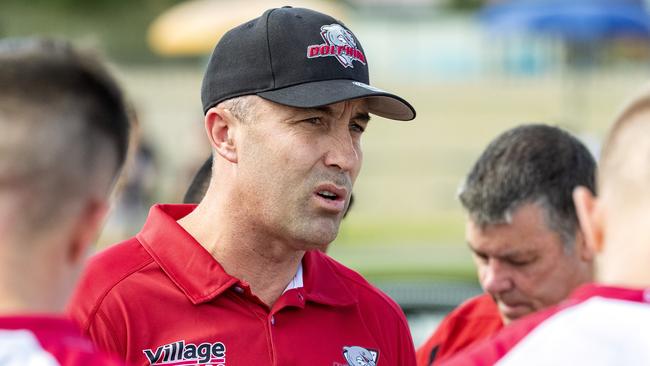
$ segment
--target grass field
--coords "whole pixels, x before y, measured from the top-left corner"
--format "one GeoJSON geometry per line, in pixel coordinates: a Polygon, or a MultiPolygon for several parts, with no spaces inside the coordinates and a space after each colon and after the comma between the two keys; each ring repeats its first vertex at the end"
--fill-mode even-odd
{"type": "MultiPolygon", "coordinates": [[[[595,151],[612,118],[626,97],[638,87],[647,76],[639,74],[623,74],[603,71],[573,82],[557,77],[538,79],[487,79],[470,82],[406,84],[379,80],[378,86],[395,91],[412,101],[418,112],[417,121],[401,123],[374,118],[364,138],[364,167],[355,187],[356,203],[350,215],[343,224],[339,238],[331,245],[331,255],[371,277],[448,278],[474,278],[471,260],[463,239],[464,216],[456,200],[456,190],[463,176],[488,142],[499,133],[510,127],[526,122],[543,122],[562,126],[577,134],[595,151]]],[[[187,68],[117,68],[131,97],[137,106],[145,135],[154,142],[162,162],[159,195],[163,201],[178,201],[194,169],[209,152],[202,136],[199,90],[202,66],[187,68]]],[[[105,243],[112,233],[106,233],[103,238],[105,243]]]]}

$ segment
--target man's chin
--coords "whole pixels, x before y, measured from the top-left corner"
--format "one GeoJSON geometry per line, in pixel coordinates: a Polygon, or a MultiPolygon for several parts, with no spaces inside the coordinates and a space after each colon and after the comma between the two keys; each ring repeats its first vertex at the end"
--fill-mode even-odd
{"type": "Polygon", "coordinates": [[[501,316],[503,321],[506,325],[516,320],[526,316],[532,313],[533,311],[530,306],[524,304],[508,305],[500,302],[498,305],[501,316]]]}
{"type": "Polygon", "coordinates": [[[303,250],[317,250],[325,252],[329,246],[336,238],[338,234],[339,228],[338,222],[331,222],[320,222],[315,225],[311,225],[304,227],[301,233],[298,233],[293,237],[302,243],[303,250]]]}

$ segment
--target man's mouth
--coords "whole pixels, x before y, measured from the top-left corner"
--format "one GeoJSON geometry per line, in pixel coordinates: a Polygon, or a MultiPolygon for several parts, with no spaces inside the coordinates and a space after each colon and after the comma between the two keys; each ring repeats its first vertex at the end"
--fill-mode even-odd
{"type": "Polygon", "coordinates": [[[344,210],[347,197],[347,189],[343,188],[330,184],[325,184],[318,186],[314,193],[318,198],[319,206],[324,209],[328,211],[335,212],[340,212],[344,210]]]}
{"type": "Polygon", "coordinates": [[[331,200],[335,200],[339,197],[338,196],[337,194],[326,190],[322,190],[322,191],[317,192],[318,195],[326,199],[331,200]]]}

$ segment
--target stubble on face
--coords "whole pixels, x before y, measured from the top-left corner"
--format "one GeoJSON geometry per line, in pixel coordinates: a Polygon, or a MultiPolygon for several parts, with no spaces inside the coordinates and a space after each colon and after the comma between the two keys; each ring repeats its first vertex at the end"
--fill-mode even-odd
{"type": "Polygon", "coordinates": [[[257,119],[246,125],[246,151],[241,152],[240,164],[246,168],[241,171],[242,185],[238,192],[241,204],[247,206],[247,220],[254,222],[257,230],[264,230],[269,237],[289,238],[302,250],[317,249],[324,250],[337,236],[341,220],[345,211],[335,212],[324,210],[314,202],[314,191],[320,184],[332,184],[346,190],[345,205],[348,205],[354,179],[358,171],[351,174],[340,169],[323,164],[319,141],[325,137],[312,131],[310,126],[304,127],[301,122],[292,122],[294,109],[278,105],[261,99],[257,109],[257,119]]]}

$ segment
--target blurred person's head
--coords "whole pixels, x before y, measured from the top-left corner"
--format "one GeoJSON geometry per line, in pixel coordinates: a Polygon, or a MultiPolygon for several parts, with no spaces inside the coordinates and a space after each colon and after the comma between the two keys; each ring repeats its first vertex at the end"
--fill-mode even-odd
{"type": "Polygon", "coordinates": [[[615,121],[607,136],[602,150],[597,181],[598,185],[598,199],[589,190],[582,187],[576,189],[574,196],[582,228],[588,243],[597,255],[596,277],[598,281],[612,285],[643,288],[650,286],[650,239],[648,235],[650,224],[650,194],[648,190],[650,186],[650,89],[646,89],[629,103],[615,121]]]}
{"type": "Polygon", "coordinates": [[[472,168],[461,188],[459,198],[468,214],[466,238],[473,255],[481,285],[494,299],[505,323],[562,301],[575,287],[592,279],[592,258],[580,230],[571,193],[576,186],[583,186],[595,191],[594,179],[596,164],[588,149],[574,137],[559,128],[536,124],[519,126],[505,132],[491,142],[472,168]]]}
{"type": "Polygon", "coordinates": [[[63,41],[36,39],[7,39],[0,42],[0,240],[0,311],[58,311],[63,307],[86,255],[86,250],[98,232],[108,207],[108,198],[126,155],[129,125],[121,93],[116,84],[94,57],[79,52],[63,41]]]}

